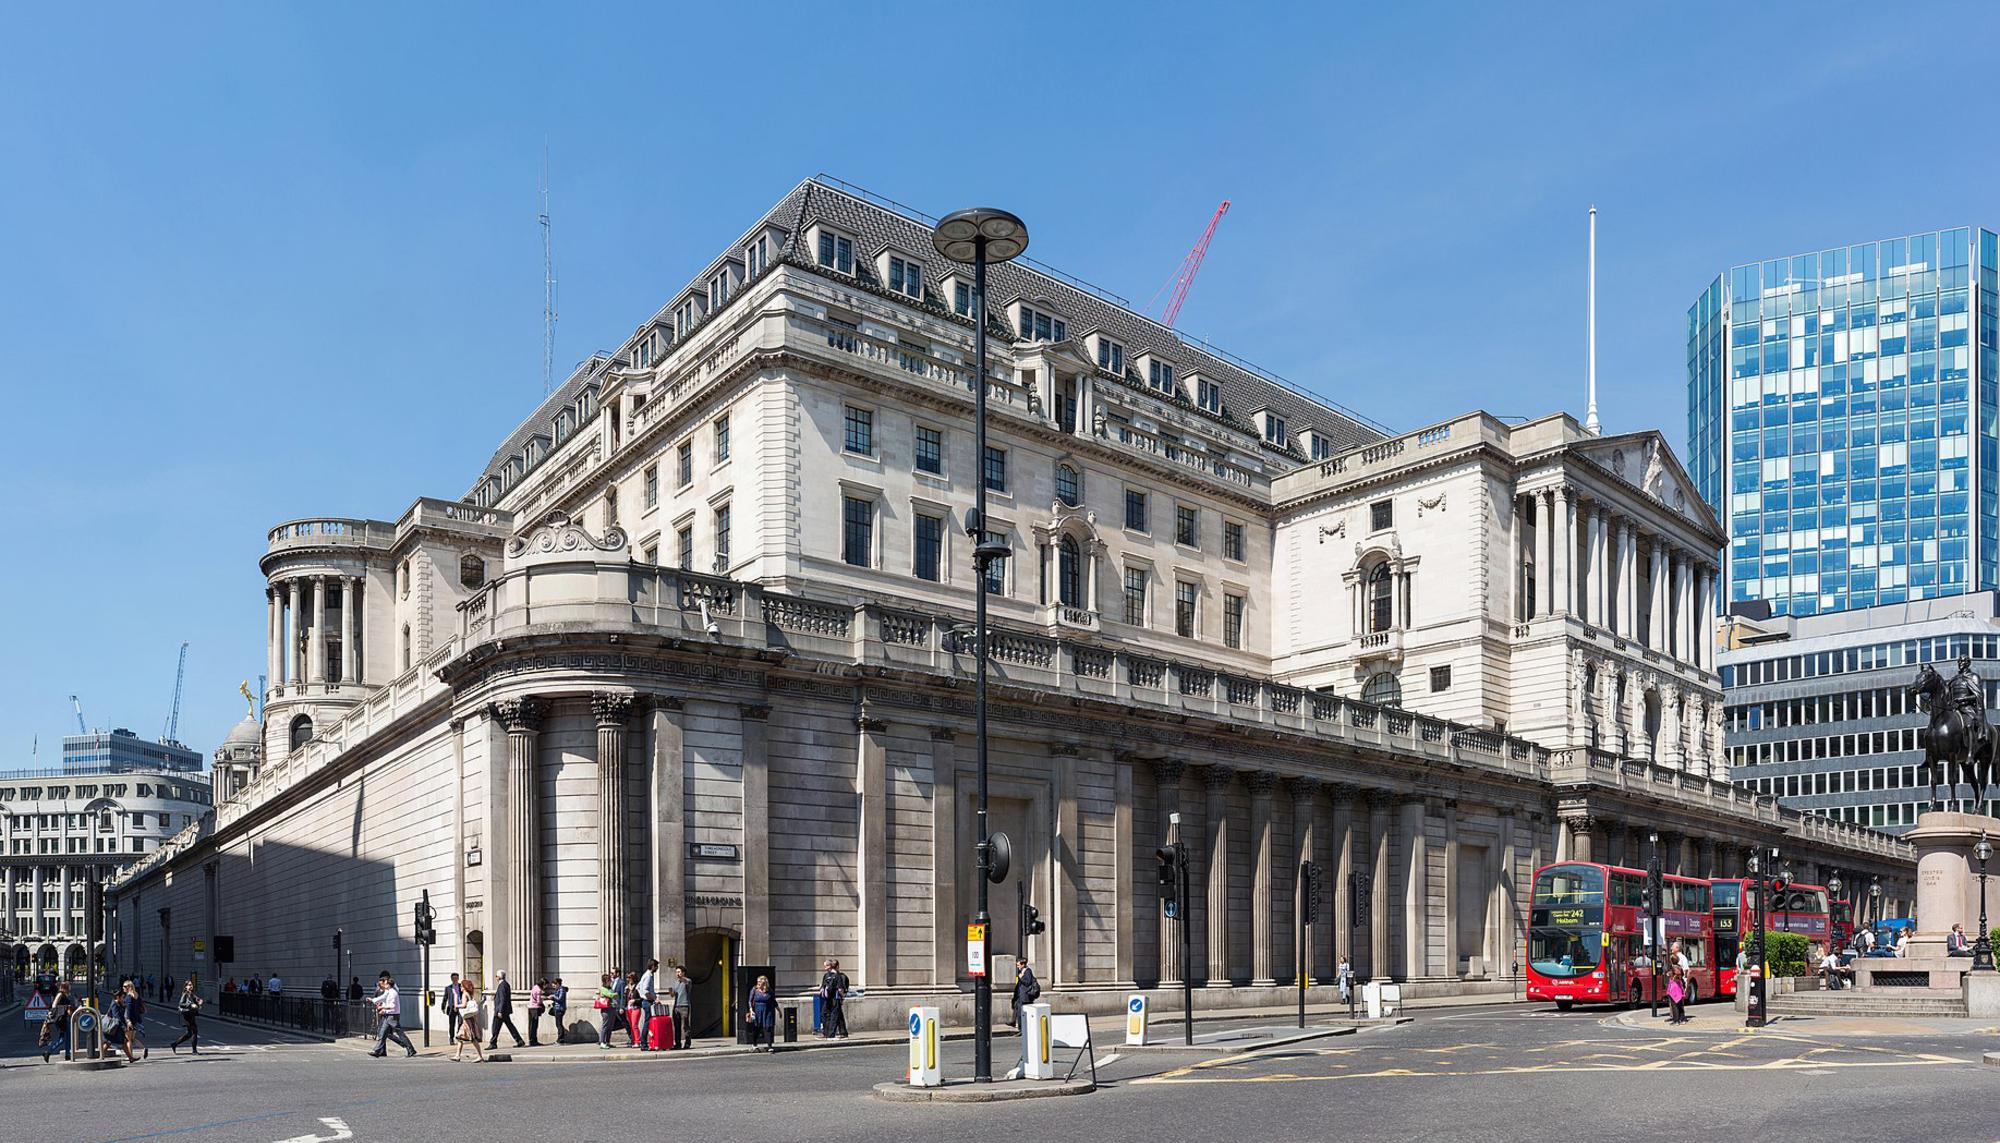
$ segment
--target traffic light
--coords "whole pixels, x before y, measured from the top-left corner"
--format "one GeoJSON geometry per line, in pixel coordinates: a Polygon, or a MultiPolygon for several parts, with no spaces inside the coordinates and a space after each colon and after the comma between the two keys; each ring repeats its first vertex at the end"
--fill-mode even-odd
{"type": "Polygon", "coordinates": [[[1038,907],[1028,903],[1024,908],[1023,928],[1025,933],[1031,936],[1040,934],[1046,931],[1046,923],[1040,919],[1040,911],[1038,907]]]}
{"type": "Polygon", "coordinates": [[[1304,875],[1304,923],[1309,926],[1318,922],[1322,888],[1322,868],[1318,863],[1309,861],[1301,864],[1304,875]]]}
{"type": "Polygon", "coordinates": [[[1179,918],[1178,886],[1179,882],[1176,846],[1169,845],[1156,848],[1156,859],[1158,863],[1158,878],[1159,892],[1166,918],[1171,920],[1179,918]]]}
{"type": "Polygon", "coordinates": [[[87,939],[94,945],[104,939],[103,914],[103,883],[93,879],[86,883],[86,915],[87,939]]]}
{"type": "Polygon", "coordinates": [[[414,919],[415,939],[418,944],[427,946],[436,944],[436,931],[434,926],[435,910],[429,906],[426,899],[414,905],[414,919]]]}
{"type": "Polygon", "coordinates": [[[1657,912],[1658,894],[1654,883],[1649,879],[1642,884],[1641,903],[1642,912],[1649,916],[1653,915],[1657,912]]]}

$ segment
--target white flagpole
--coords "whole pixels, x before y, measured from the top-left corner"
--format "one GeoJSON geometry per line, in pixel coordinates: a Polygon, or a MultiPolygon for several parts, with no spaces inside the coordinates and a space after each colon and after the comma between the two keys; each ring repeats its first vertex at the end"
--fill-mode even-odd
{"type": "Polygon", "coordinates": [[[1587,297],[1587,371],[1588,405],[1585,427],[1592,435],[1602,433],[1597,407],[1595,286],[1596,210],[1593,204],[1589,211],[1589,243],[1587,297]]]}

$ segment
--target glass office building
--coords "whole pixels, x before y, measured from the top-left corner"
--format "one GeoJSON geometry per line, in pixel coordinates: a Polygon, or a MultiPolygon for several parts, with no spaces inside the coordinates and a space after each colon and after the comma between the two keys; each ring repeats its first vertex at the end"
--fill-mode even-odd
{"type": "Polygon", "coordinates": [[[2000,403],[2000,240],[1989,230],[1964,227],[1739,266],[1713,281],[1688,313],[1689,471],[1729,532],[1727,604],[1766,600],[1776,615],[1805,615],[1945,596],[2000,586],[1996,408],[2000,403]]]}

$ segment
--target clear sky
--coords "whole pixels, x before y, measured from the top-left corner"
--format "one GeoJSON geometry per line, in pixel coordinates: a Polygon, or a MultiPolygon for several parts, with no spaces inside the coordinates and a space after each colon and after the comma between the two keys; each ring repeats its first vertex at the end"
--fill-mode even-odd
{"type": "Polygon", "coordinates": [[[192,641],[180,738],[208,753],[244,710],[235,687],[265,669],[259,558],[270,525],[306,514],[395,518],[417,495],[461,496],[497,443],[540,399],[542,278],[535,184],[547,142],[561,302],[557,370],[622,339],[787,188],[821,170],[936,215],[971,203],[1007,206],[1030,222],[1034,256],[1143,304],[1167,280],[1221,198],[1233,200],[1179,325],[1399,429],[1480,407],[1505,416],[1583,409],[1586,206],[1599,205],[1600,404],[1608,432],[1656,426],[1685,446],[1683,319],[1694,296],[1729,264],[1952,225],[2000,226],[1991,100],[1993,9],[1918,5],[1231,5],[1212,11],[1170,4],[712,5],[11,5],[0,89],[0,384],[15,415],[0,462],[10,540],[0,562],[0,767],[55,762],[76,692],[92,725],[163,731],[179,642],[192,641]]]}

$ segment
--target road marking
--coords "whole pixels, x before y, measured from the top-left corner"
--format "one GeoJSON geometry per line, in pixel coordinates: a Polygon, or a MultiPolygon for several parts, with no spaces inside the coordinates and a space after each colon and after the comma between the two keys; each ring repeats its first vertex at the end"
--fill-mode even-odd
{"type": "Polygon", "coordinates": [[[1122,1053],[1113,1052],[1098,1062],[1099,1067],[1108,1066],[1122,1058],[1122,1053]]]}
{"type": "Polygon", "coordinates": [[[319,1124],[332,1130],[330,1135],[311,1134],[296,1136],[289,1139],[277,1141],[277,1143],[333,1143],[337,1141],[354,1139],[354,1134],[342,1118],[335,1117],[320,1117],[319,1124]]]}
{"type": "Polygon", "coordinates": [[[1966,1064],[1970,1061],[1941,1057],[1921,1059],[1847,1062],[1819,1061],[1802,1066],[1799,1060],[1782,1060],[1759,1064],[1708,1064],[1692,1061],[1657,1061],[1642,1065],[1621,1066],[1608,1064],[1587,1065],[1555,1064],[1489,1069],[1478,1071],[1421,1071],[1397,1068],[1347,1075],[1266,1077],[1190,1076],[1183,1070],[1133,1080],[1138,1084],[1211,1084],[1277,1082],[1325,1082],[1373,1078],[1462,1077],[1469,1075],[1516,1075],[1541,1073],[1650,1071],[1769,1070],[1811,1071],[1815,1069],[1903,1067],[1933,1065],[1940,1063],[1966,1064]]]}

